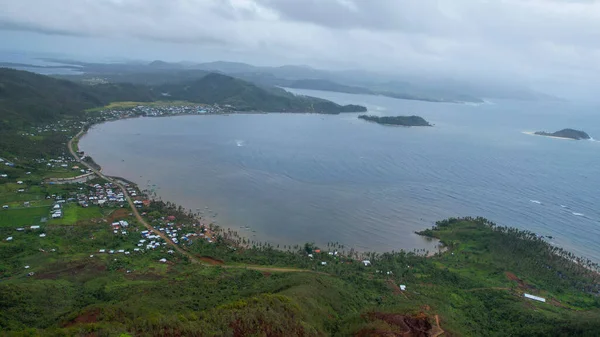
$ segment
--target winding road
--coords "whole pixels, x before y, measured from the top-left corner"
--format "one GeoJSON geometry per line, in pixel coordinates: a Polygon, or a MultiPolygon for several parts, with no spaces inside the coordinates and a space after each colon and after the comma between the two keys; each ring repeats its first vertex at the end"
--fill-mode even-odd
{"type": "MultiPolygon", "coordinates": [[[[157,230],[144,220],[135,206],[125,187],[115,179],[105,175],[81,159],[73,148],[73,142],[81,137],[85,132],[83,129],[68,141],[68,146],[69,152],[79,163],[87,167],[99,177],[108,181],[120,188],[138,222],[145,226],[150,231],[164,239],[167,243],[178,252],[187,257],[191,263],[211,267],[215,267],[215,266],[200,260],[200,259],[173,242],[163,233],[157,230]]],[[[305,269],[291,268],[269,267],[250,265],[219,265],[219,267],[226,268],[246,269],[267,272],[302,272],[324,274],[329,275],[325,273],[305,269]]]]}

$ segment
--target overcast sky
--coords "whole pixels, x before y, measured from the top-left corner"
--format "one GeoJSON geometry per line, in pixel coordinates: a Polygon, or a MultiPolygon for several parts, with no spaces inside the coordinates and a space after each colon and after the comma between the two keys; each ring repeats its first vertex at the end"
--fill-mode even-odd
{"type": "Polygon", "coordinates": [[[516,77],[525,83],[546,86],[555,85],[591,89],[600,79],[600,1],[590,0],[216,0],[0,0],[0,36],[3,50],[23,50],[67,53],[99,58],[108,57],[199,61],[224,60],[242,61],[263,65],[302,64],[323,68],[357,68],[395,73],[412,72],[435,73],[456,76],[507,78],[516,77]]]}

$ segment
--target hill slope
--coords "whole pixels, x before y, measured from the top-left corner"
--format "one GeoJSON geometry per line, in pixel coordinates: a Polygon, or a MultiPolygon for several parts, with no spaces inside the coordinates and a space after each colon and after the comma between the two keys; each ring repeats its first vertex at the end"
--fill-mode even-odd
{"type": "Polygon", "coordinates": [[[0,130],[14,129],[27,125],[54,121],[69,116],[80,116],[85,109],[101,106],[113,101],[127,100],[136,101],[150,101],[155,99],[150,89],[129,84],[105,84],[92,87],[84,86],[70,81],[57,79],[29,72],[5,68],[0,68],[0,130]]]}
{"type": "Polygon", "coordinates": [[[264,88],[248,82],[222,74],[211,73],[199,79],[181,84],[170,84],[159,86],[160,92],[168,94],[170,99],[181,100],[209,104],[225,104],[233,106],[239,111],[291,112],[339,113],[344,112],[356,112],[367,111],[364,107],[353,105],[342,106],[327,100],[305,96],[296,96],[282,89],[276,88],[264,88]]]}

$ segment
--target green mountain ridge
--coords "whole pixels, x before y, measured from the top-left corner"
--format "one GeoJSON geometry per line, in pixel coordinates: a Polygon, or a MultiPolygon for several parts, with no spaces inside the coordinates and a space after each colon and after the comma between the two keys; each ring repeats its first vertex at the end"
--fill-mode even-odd
{"type": "Polygon", "coordinates": [[[350,105],[342,106],[327,100],[306,96],[297,96],[278,88],[263,88],[248,82],[225,75],[215,73],[211,73],[199,79],[181,84],[165,85],[156,88],[162,92],[167,93],[171,99],[210,104],[226,104],[235,106],[237,110],[244,111],[289,112],[310,112],[331,114],[346,112],[359,112],[366,111],[366,108],[356,105],[350,105]]]}

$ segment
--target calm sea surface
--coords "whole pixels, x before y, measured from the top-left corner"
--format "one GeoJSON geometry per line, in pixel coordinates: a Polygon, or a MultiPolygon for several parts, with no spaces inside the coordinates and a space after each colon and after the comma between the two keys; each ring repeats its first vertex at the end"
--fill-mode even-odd
{"type": "Polygon", "coordinates": [[[223,226],[238,230],[244,235],[278,244],[336,241],[361,250],[382,251],[433,247],[413,232],[429,227],[437,220],[453,216],[483,216],[503,225],[508,225],[555,237],[550,242],[600,262],[600,142],[563,140],[527,135],[522,132],[540,130],[554,131],[567,127],[582,129],[600,139],[600,113],[596,107],[564,102],[543,103],[502,101],[476,106],[399,100],[383,97],[302,90],[293,91],[346,103],[366,105],[372,115],[419,115],[436,125],[430,128],[387,127],[358,120],[356,114],[335,115],[285,114],[212,116],[187,116],[122,120],[94,126],[79,145],[102,166],[105,173],[129,178],[144,188],[154,189],[162,198],[205,213],[223,226]]]}

